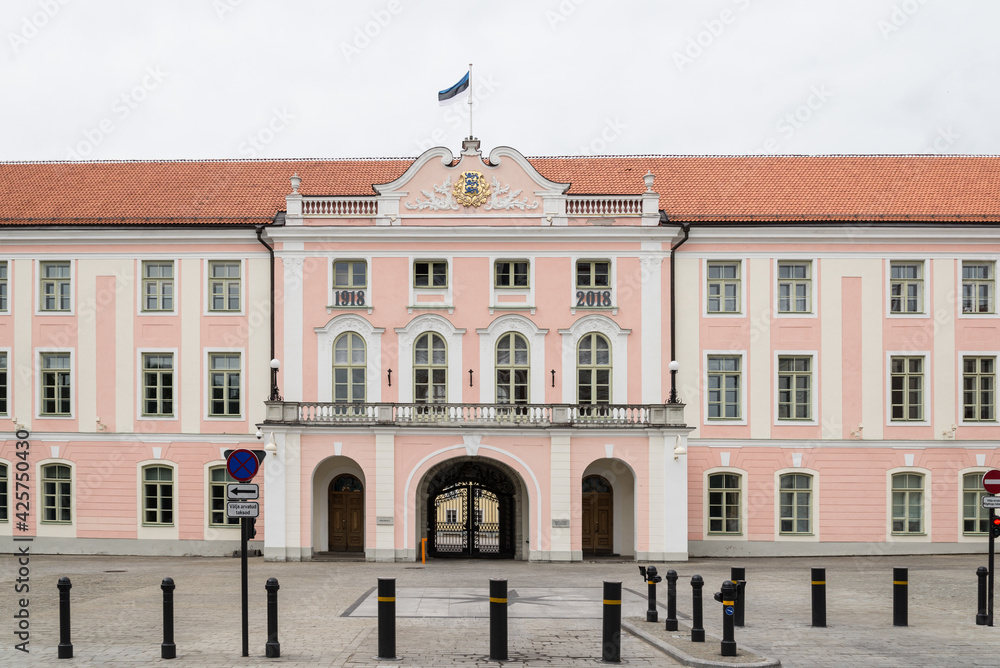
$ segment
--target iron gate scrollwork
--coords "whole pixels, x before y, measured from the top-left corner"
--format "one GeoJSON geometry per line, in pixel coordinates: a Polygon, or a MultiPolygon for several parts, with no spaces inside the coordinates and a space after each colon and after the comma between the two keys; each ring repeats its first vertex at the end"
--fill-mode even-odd
{"type": "Polygon", "coordinates": [[[437,557],[481,557],[510,558],[514,556],[513,533],[513,499],[514,487],[510,480],[495,468],[474,462],[464,462],[441,472],[430,481],[428,500],[428,546],[430,554],[437,557]]]}

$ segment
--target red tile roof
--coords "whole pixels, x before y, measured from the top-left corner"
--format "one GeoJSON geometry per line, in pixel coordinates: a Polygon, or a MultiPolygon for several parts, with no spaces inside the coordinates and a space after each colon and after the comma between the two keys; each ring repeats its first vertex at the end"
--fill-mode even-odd
{"type": "MultiPolygon", "coordinates": [[[[656,175],[654,188],[660,195],[660,207],[674,220],[764,221],[787,220],[923,220],[1000,221],[1000,156],[606,156],[528,158],[542,175],[554,181],[572,184],[568,194],[640,194],[644,189],[642,177],[649,169],[656,175]]],[[[389,182],[401,175],[414,159],[163,161],[0,163],[0,224],[53,223],[257,223],[267,222],[285,208],[285,195],[290,192],[288,177],[297,172],[303,179],[301,191],[307,195],[374,195],[372,184],[389,182]]]]}

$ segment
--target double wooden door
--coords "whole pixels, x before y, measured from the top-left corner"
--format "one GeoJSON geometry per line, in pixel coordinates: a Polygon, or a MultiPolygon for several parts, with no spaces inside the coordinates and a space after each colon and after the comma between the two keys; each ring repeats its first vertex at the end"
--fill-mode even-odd
{"type": "Polygon", "coordinates": [[[593,481],[588,478],[585,482],[582,497],[582,550],[584,554],[600,555],[613,553],[613,493],[607,481],[601,478],[597,481],[593,481]]]}
{"type": "Polygon", "coordinates": [[[358,482],[357,489],[350,491],[336,491],[337,487],[341,489],[352,486],[349,480],[346,485],[339,479],[332,482],[329,497],[329,552],[360,552],[364,550],[364,495],[358,482]]]}

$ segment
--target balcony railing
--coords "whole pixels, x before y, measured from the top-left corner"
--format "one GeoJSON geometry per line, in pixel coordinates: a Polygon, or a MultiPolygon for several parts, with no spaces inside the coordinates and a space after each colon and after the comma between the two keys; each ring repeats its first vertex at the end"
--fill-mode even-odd
{"type": "Polygon", "coordinates": [[[639,215],[643,214],[642,205],[642,195],[623,195],[621,196],[571,196],[566,198],[566,215],[575,215],[606,216],[621,215],[639,215]]]}
{"type": "Polygon", "coordinates": [[[534,427],[611,427],[684,426],[684,404],[622,405],[511,404],[341,403],[302,402],[267,402],[266,422],[308,425],[347,425],[366,426],[373,425],[456,427],[480,426],[529,428],[534,427]]]}
{"type": "Polygon", "coordinates": [[[304,197],[302,201],[302,215],[326,217],[367,217],[376,216],[378,212],[377,200],[373,197],[304,197]]]}

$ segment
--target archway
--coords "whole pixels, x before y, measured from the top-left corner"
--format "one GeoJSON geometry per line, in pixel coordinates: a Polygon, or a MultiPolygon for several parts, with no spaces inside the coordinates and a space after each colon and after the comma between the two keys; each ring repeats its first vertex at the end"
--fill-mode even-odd
{"type": "Polygon", "coordinates": [[[635,473],[627,463],[620,459],[605,458],[593,461],[584,470],[581,481],[581,551],[588,556],[609,555],[632,557],[636,556],[637,525],[637,489],[635,473]]]}
{"type": "Polygon", "coordinates": [[[607,479],[599,475],[589,475],[582,480],[582,551],[584,555],[609,555],[613,553],[614,496],[612,486],[607,479]]]}
{"type": "Polygon", "coordinates": [[[364,470],[353,458],[335,455],[324,459],[318,463],[313,471],[311,493],[310,546],[313,555],[331,552],[360,558],[367,553],[365,542],[371,529],[366,518],[365,510],[373,507],[374,499],[368,496],[374,490],[369,488],[364,470]],[[347,543],[352,543],[350,551],[344,537],[334,535],[334,528],[338,531],[350,530],[352,537],[347,543]],[[357,549],[359,538],[361,549],[357,549]]]}
{"type": "Polygon", "coordinates": [[[522,496],[522,487],[516,477],[498,462],[477,457],[446,462],[427,473],[419,493],[425,504],[426,530],[428,554],[433,557],[498,558],[515,558],[519,552],[517,548],[522,533],[518,497],[522,496]]]}
{"type": "Polygon", "coordinates": [[[333,552],[364,552],[364,491],[361,481],[353,475],[345,473],[334,478],[328,488],[328,551],[333,552]]]}

